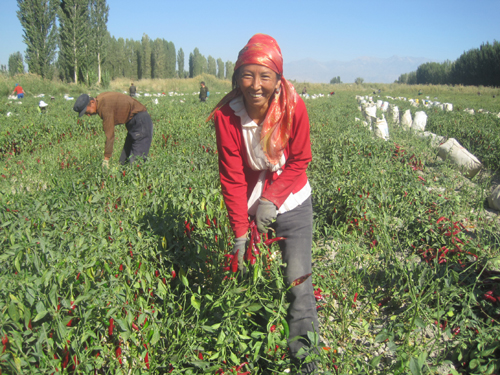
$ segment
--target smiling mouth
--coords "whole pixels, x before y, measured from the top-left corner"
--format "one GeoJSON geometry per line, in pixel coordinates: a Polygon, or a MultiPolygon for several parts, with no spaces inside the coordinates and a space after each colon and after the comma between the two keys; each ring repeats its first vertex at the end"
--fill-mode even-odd
{"type": "Polygon", "coordinates": [[[250,96],[254,98],[258,98],[262,96],[262,94],[250,94],[250,96]]]}

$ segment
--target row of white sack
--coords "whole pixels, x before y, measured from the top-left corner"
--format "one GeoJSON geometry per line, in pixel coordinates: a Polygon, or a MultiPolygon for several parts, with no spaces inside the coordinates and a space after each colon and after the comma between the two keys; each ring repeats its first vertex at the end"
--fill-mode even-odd
{"type": "MultiPolygon", "coordinates": [[[[456,140],[453,138],[446,140],[446,138],[427,131],[415,131],[416,136],[423,138],[430,138],[430,143],[432,147],[436,147],[438,151],[438,156],[443,160],[449,159],[451,163],[458,166],[464,176],[471,179],[481,170],[482,164],[479,160],[456,140]]],[[[382,115],[382,118],[373,118],[374,122],[370,117],[370,123],[363,121],[363,124],[373,132],[375,137],[387,140],[390,138],[388,125],[384,115],[382,115]]],[[[356,118],[356,121],[361,121],[360,119],[356,118]]],[[[410,128],[415,130],[415,127],[410,128]]],[[[426,116],[424,112],[422,113],[426,116]]]]}
{"type": "MultiPolygon", "coordinates": [[[[424,100],[414,99],[408,99],[408,100],[414,107],[418,107],[420,102],[426,108],[436,107],[442,110],[449,112],[453,111],[453,103],[441,103],[437,101],[424,100]]],[[[385,112],[389,109],[391,105],[388,101],[378,100],[376,102],[373,102],[373,98],[368,96],[358,96],[357,94],[356,98],[360,106],[365,103],[374,104],[383,112],[385,112]]],[[[463,111],[473,115],[476,113],[474,109],[465,108],[463,111]]],[[[480,109],[476,112],[478,113],[489,114],[492,113],[486,110],[480,109]]],[[[394,98],[387,96],[385,97],[388,99],[405,100],[406,102],[407,99],[402,97],[394,98]]],[[[500,119],[500,111],[498,114],[493,114],[500,119]]]]}

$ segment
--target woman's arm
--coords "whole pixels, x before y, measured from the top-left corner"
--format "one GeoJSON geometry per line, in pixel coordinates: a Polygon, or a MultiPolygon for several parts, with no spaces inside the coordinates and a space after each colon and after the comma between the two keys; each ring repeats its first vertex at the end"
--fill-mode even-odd
{"type": "Polygon", "coordinates": [[[214,120],[216,130],[216,134],[219,162],[219,172],[222,191],[227,209],[231,226],[236,237],[242,237],[247,233],[249,225],[248,221],[247,192],[247,184],[245,176],[243,160],[241,154],[241,134],[239,133],[236,125],[229,122],[230,117],[222,116],[219,111],[215,113],[214,120]]]}

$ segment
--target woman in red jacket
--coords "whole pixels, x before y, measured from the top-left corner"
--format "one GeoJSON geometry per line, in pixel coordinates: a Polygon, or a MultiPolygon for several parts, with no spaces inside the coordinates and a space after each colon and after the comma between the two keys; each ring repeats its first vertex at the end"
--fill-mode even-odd
{"type": "MultiPolygon", "coordinates": [[[[216,130],[221,186],[230,221],[235,237],[233,252],[238,259],[240,273],[246,271],[243,259],[249,226],[249,216],[255,219],[259,233],[267,232],[268,226],[272,226],[276,231],[276,235],[287,238],[280,243],[285,272],[285,281],[288,286],[297,278],[311,273],[312,215],[311,188],[307,178],[306,171],[311,155],[309,119],[305,105],[290,82],[283,77],[283,61],[280,49],[276,41],[268,35],[255,34],[239,53],[233,76],[233,90],[220,101],[209,117],[214,119],[216,130]]],[[[289,345],[292,357],[300,366],[300,373],[306,374],[313,373],[316,367],[314,363],[301,364],[297,354],[301,347],[308,345],[307,332],[319,332],[316,305],[310,276],[305,282],[290,289],[289,298],[290,304],[287,317],[289,328],[289,345]]]]}

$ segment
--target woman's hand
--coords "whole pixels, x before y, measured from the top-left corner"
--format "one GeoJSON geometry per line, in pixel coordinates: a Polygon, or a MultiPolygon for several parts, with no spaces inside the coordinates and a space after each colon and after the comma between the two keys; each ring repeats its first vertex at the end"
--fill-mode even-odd
{"type": "Polygon", "coordinates": [[[247,270],[246,269],[244,262],[244,258],[246,247],[247,236],[242,236],[244,237],[240,237],[236,238],[233,247],[232,254],[238,257],[238,270],[240,271],[241,275],[245,274],[247,270]]]}
{"type": "Polygon", "coordinates": [[[276,219],[277,215],[277,209],[274,203],[264,198],[259,199],[259,204],[257,208],[256,216],[256,220],[257,228],[260,233],[263,233],[267,232],[267,227],[276,219]]]}

